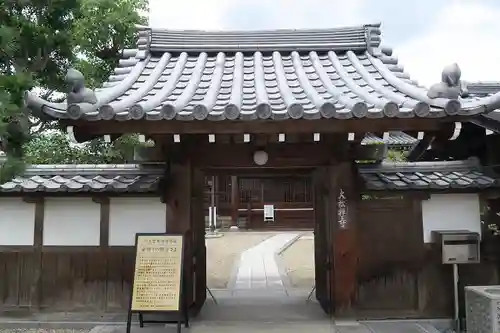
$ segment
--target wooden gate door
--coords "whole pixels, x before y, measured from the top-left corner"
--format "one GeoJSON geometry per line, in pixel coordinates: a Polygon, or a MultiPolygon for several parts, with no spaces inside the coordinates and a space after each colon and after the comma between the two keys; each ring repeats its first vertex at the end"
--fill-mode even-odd
{"type": "Polygon", "coordinates": [[[331,229],[331,224],[329,220],[330,212],[330,208],[328,204],[328,192],[325,181],[326,177],[326,169],[318,168],[313,175],[314,201],[314,236],[315,276],[316,298],[325,312],[333,315],[334,311],[334,290],[332,273],[333,257],[332,259],[333,247],[333,233],[331,229]]]}

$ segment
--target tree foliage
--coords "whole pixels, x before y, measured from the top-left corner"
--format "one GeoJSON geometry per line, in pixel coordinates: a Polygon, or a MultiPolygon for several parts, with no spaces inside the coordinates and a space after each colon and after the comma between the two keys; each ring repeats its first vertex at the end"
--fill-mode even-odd
{"type": "MultiPolygon", "coordinates": [[[[35,155],[40,149],[42,153],[47,146],[45,136],[29,143],[31,132],[37,134],[36,130],[43,132],[47,129],[56,126],[55,122],[46,123],[40,120],[34,121],[23,108],[24,92],[35,87],[47,99],[60,99],[62,94],[53,94],[65,90],[63,79],[65,73],[69,66],[75,66],[86,76],[90,87],[98,86],[110,73],[120,56],[120,50],[132,46],[134,38],[134,24],[145,24],[145,18],[139,13],[146,10],[146,0],[0,0],[0,137],[2,141],[2,148],[7,155],[7,161],[1,166],[0,181],[4,181],[23,170],[25,162],[45,159],[35,155]],[[41,145],[39,149],[34,146],[35,142],[41,145]]],[[[94,156],[120,156],[121,152],[109,152],[115,145],[100,145],[99,140],[88,144],[103,151],[94,156]]],[[[49,139],[62,145],[61,154],[72,154],[59,134],[49,139]]],[[[57,161],[46,160],[49,164],[57,161]]]]}
{"type": "Polygon", "coordinates": [[[80,55],[75,65],[86,76],[88,87],[95,87],[99,85],[108,77],[120,58],[121,49],[133,47],[135,43],[135,24],[147,24],[147,20],[141,13],[147,11],[147,1],[143,0],[83,0],[81,6],[81,15],[76,21],[73,30],[73,36],[77,51],[80,55]]]}
{"type": "Polygon", "coordinates": [[[23,145],[29,138],[28,116],[23,109],[23,100],[24,92],[36,86],[55,86],[60,85],[62,72],[73,59],[71,30],[74,18],[79,9],[79,2],[75,0],[54,0],[49,2],[41,0],[15,0],[4,1],[0,7],[0,136],[2,140],[2,147],[7,155],[7,161],[1,166],[0,181],[4,181],[22,170],[24,163],[23,145]]]}
{"type": "Polygon", "coordinates": [[[26,152],[26,162],[29,164],[83,164],[92,163],[101,164],[112,163],[112,164],[129,162],[133,159],[134,153],[134,148],[139,144],[136,135],[123,136],[111,143],[106,143],[101,139],[95,139],[85,143],[79,144],[75,144],[71,143],[66,135],[57,131],[52,133],[40,135],[34,138],[25,144],[24,148],[26,152]]]}
{"type": "Polygon", "coordinates": [[[406,162],[408,153],[407,151],[394,149],[389,149],[388,151],[387,158],[385,158],[389,161],[396,162],[406,162]]]}

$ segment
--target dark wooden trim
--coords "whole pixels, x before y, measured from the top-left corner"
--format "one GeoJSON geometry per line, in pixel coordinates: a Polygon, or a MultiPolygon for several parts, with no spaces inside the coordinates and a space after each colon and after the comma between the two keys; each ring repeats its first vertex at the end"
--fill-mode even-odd
{"type": "Polygon", "coordinates": [[[37,250],[34,246],[20,245],[22,246],[8,245],[3,245],[1,246],[0,247],[0,253],[5,253],[24,252],[22,253],[27,252],[29,253],[37,251],[37,250]]]}
{"type": "Polygon", "coordinates": [[[473,193],[484,195],[495,195],[500,194],[500,189],[496,188],[465,188],[461,189],[457,188],[452,188],[450,189],[446,189],[440,190],[436,189],[410,190],[389,190],[391,189],[383,190],[365,190],[360,194],[373,195],[379,197],[392,197],[399,196],[410,197],[410,196],[423,198],[429,198],[431,194],[475,194],[473,193]]]}
{"type": "Polygon", "coordinates": [[[100,202],[101,207],[100,208],[100,245],[102,249],[107,249],[109,246],[109,233],[110,211],[110,199],[108,198],[102,198],[100,202]]]}
{"type": "Polygon", "coordinates": [[[240,194],[239,187],[239,181],[238,176],[231,176],[231,226],[237,226],[238,222],[238,217],[239,213],[238,210],[240,201],[239,192],[240,194]]]}
{"type": "Polygon", "coordinates": [[[428,148],[432,143],[435,139],[435,135],[430,135],[423,136],[425,137],[421,140],[409,151],[407,159],[410,161],[416,161],[418,160],[424,155],[428,148]]]}
{"type": "Polygon", "coordinates": [[[212,175],[221,176],[232,175],[236,176],[240,179],[247,178],[269,178],[284,177],[303,176],[307,176],[315,169],[312,167],[295,167],[286,166],[282,167],[275,167],[271,168],[261,167],[255,167],[227,168],[208,168],[204,169],[207,175],[212,175]]]}
{"type": "Polygon", "coordinates": [[[75,126],[75,136],[83,136],[130,133],[141,133],[154,135],[161,134],[241,134],[245,133],[256,134],[297,133],[381,132],[393,130],[409,131],[413,130],[426,131],[439,129],[440,123],[466,121],[470,117],[458,116],[451,116],[444,118],[410,118],[404,119],[396,118],[372,119],[366,118],[341,120],[337,119],[297,120],[292,119],[279,121],[269,120],[239,121],[210,121],[206,120],[200,121],[177,121],[173,120],[157,121],[140,120],[136,121],[101,121],[97,122],[62,120],[65,126],[75,126]]]}
{"type": "Polygon", "coordinates": [[[45,207],[45,203],[43,199],[39,198],[35,204],[34,225],[34,250],[35,254],[34,259],[34,266],[35,266],[32,283],[30,290],[30,296],[31,306],[34,307],[39,308],[41,303],[42,297],[41,291],[42,285],[42,257],[43,239],[44,227],[45,207]]]}
{"type": "MultiPolygon", "coordinates": [[[[39,251],[42,253],[95,253],[101,252],[103,248],[99,246],[43,246],[40,250],[33,246],[0,246],[0,253],[31,253],[39,251]]],[[[134,246],[110,246],[107,248],[107,252],[118,253],[128,253],[134,251],[134,246]]]]}
{"type": "Polygon", "coordinates": [[[43,246],[41,250],[41,252],[46,253],[80,253],[87,252],[91,253],[96,252],[100,252],[102,247],[98,246],[67,246],[51,245],[49,246],[43,246]]]}
{"type": "Polygon", "coordinates": [[[22,199],[23,202],[31,204],[36,204],[41,201],[39,197],[30,195],[31,196],[25,196],[27,195],[23,194],[22,199]]]}
{"type": "Polygon", "coordinates": [[[318,143],[310,143],[288,145],[279,144],[269,144],[262,148],[252,146],[243,144],[227,145],[222,150],[221,146],[206,144],[202,144],[184,150],[183,154],[191,156],[193,165],[207,169],[214,168],[257,168],[261,169],[278,167],[287,168],[314,167],[322,165],[327,165],[335,151],[336,146],[318,143]],[[254,163],[253,156],[256,150],[263,150],[267,152],[268,156],[268,161],[262,168],[254,163]]]}

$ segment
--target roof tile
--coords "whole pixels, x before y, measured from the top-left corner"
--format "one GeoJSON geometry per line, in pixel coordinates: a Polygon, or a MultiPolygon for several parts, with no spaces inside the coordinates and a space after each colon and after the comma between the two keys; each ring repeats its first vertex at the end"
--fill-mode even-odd
{"type": "Polygon", "coordinates": [[[359,165],[359,171],[361,176],[365,183],[366,190],[388,190],[392,189],[405,190],[415,189],[424,190],[433,190],[475,188],[499,187],[498,178],[489,176],[480,171],[480,167],[475,160],[466,160],[468,161],[438,162],[389,163],[383,163],[375,166],[365,165],[359,165]]]}
{"type": "Polygon", "coordinates": [[[141,28],[137,49],[126,51],[115,72],[101,88],[96,90],[97,105],[75,105],[69,110],[67,103],[49,103],[29,93],[27,103],[28,107],[59,119],[116,120],[148,119],[153,120],[205,120],[306,119],[331,118],[343,119],[369,117],[445,117],[450,111],[454,114],[463,107],[460,114],[471,115],[485,111],[489,104],[497,104],[497,99],[463,99],[459,100],[433,99],[426,97],[427,90],[412,81],[389,49],[380,49],[380,25],[366,25],[357,27],[316,30],[301,30],[234,32],[171,31],[141,28]]]}
{"type": "Polygon", "coordinates": [[[27,169],[24,175],[17,177],[10,181],[0,185],[0,192],[8,193],[41,192],[117,192],[140,193],[152,193],[157,190],[163,174],[162,169],[154,168],[143,168],[138,165],[34,165],[27,169]]]}

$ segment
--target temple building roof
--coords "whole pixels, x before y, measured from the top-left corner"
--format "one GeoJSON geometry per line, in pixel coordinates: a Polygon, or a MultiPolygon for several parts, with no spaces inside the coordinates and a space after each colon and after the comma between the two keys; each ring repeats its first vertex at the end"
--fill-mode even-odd
{"type": "Polygon", "coordinates": [[[78,71],[70,70],[66,78],[70,87],[65,103],[50,103],[31,93],[27,93],[26,104],[34,113],[55,119],[90,120],[221,120],[350,118],[415,117],[444,117],[448,115],[474,115],[500,108],[500,93],[486,97],[467,97],[460,80],[460,70],[456,64],[443,69],[441,82],[428,89],[412,80],[389,48],[380,47],[381,36],[380,23],[362,26],[319,30],[292,30],[229,32],[176,31],[139,27],[136,49],[123,50],[122,57],[114,71],[102,87],[93,91],[84,87],[84,78],[78,71]]]}
{"type": "Polygon", "coordinates": [[[480,82],[468,82],[467,84],[467,88],[470,95],[472,95],[480,97],[485,97],[500,92],[500,81],[484,81],[480,82]]]}
{"type": "MultiPolygon", "coordinates": [[[[95,193],[119,194],[158,194],[164,174],[163,168],[151,166],[150,167],[133,164],[101,165],[83,164],[85,165],[34,165],[29,167],[23,175],[17,177],[10,181],[0,185],[0,194],[7,195],[20,195],[34,193],[60,194],[85,193],[91,195],[95,193]]],[[[377,191],[382,190],[427,190],[431,191],[452,190],[479,190],[487,188],[500,188],[500,176],[485,171],[475,159],[463,161],[427,162],[405,162],[401,163],[385,162],[375,165],[358,165],[358,170],[367,190],[377,191]]]]}
{"type": "MultiPolygon", "coordinates": [[[[470,95],[481,98],[487,98],[493,96],[500,93],[500,81],[480,81],[478,82],[467,82],[467,89],[470,95]]],[[[472,120],[475,124],[500,133],[500,109],[495,110],[495,111],[480,115],[480,116],[472,120]]]]}
{"type": "Polygon", "coordinates": [[[404,132],[398,131],[392,131],[388,133],[388,137],[385,139],[378,136],[372,133],[366,133],[364,137],[361,142],[362,145],[379,144],[385,144],[391,148],[406,147],[410,147],[416,144],[419,140],[404,132]]]}

